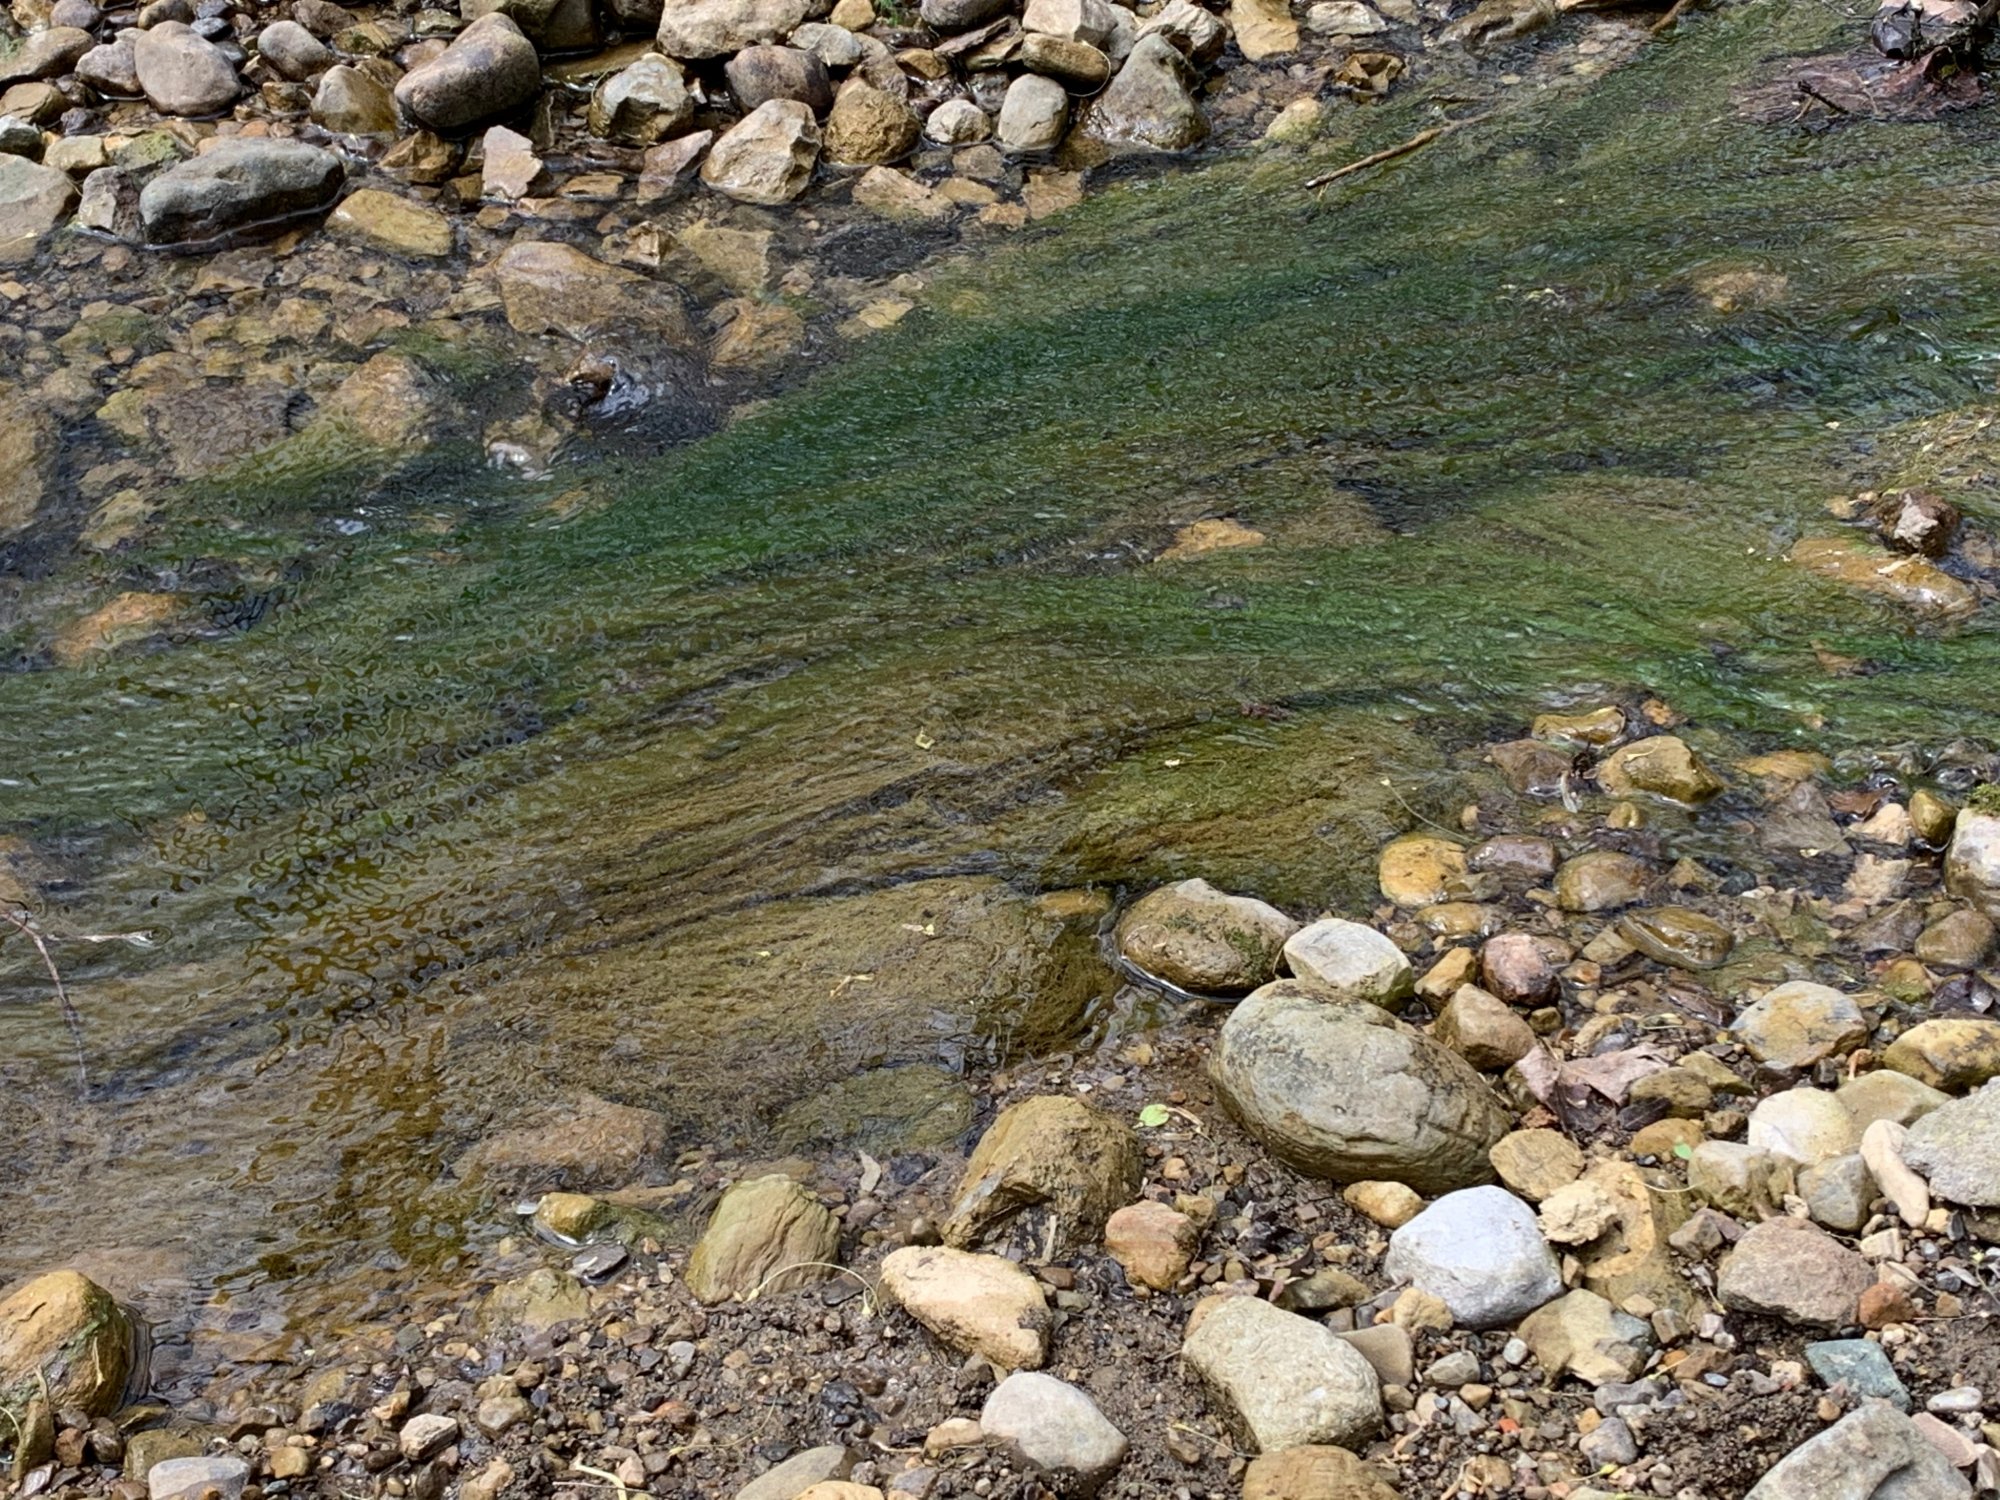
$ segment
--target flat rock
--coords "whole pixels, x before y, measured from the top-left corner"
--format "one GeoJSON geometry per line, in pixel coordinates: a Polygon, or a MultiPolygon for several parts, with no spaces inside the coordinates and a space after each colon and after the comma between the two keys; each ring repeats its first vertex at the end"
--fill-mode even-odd
{"type": "Polygon", "coordinates": [[[152,1466],[146,1476],[149,1500],[235,1500],[242,1495],[250,1477],[249,1464],[234,1454],[216,1454],[168,1459],[152,1466]]]}
{"type": "Polygon", "coordinates": [[[1878,1069],[1845,1081],[1836,1088],[1836,1096],[1863,1130],[1877,1119],[1908,1126],[1948,1101],[1950,1096],[1906,1074],[1886,1069],[1878,1069]]]}
{"type": "Polygon", "coordinates": [[[346,197],[328,220],[329,231],[371,243],[404,255],[431,258],[449,255],[455,246],[452,226],[442,213],[380,189],[363,189],[346,197]]]}
{"type": "Polygon", "coordinates": [[[1808,1166],[1859,1150],[1860,1132],[1854,1120],[1834,1094],[1819,1089],[1797,1088],[1777,1093],[1760,1102],[1750,1115],[1747,1139],[1749,1146],[1800,1166],[1808,1166]]]}
{"type": "Polygon", "coordinates": [[[520,1193],[556,1188],[584,1191],[617,1189],[637,1179],[664,1151],[667,1139],[666,1119],[660,1113],[585,1094],[572,1101],[550,1106],[513,1127],[488,1135],[456,1162],[455,1171],[464,1179],[489,1181],[496,1189],[520,1193]]]}
{"type": "Polygon", "coordinates": [[[1731,1028],[1752,1056],[1775,1067],[1801,1071],[1828,1057],[1847,1053],[1867,1038],[1871,1026],[1853,999],[1828,986],[1802,980],[1777,985],[1738,1014],[1731,1028]]]}
{"type": "Polygon", "coordinates": [[[1804,1219],[1776,1218],[1749,1229],[1723,1261],[1717,1278],[1717,1295],[1726,1308],[1772,1317],[1791,1324],[1834,1327],[1856,1323],[1859,1297],[1876,1280],[1873,1270],[1861,1256],[1804,1219]]]}
{"type": "Polygon", "coordinates": [[[1353,1453],[1336,1445],[1303,1445],[1261,1455],[1251,1461],[1243,1477],[1242,1500],[1400,1500],[1399,1493],[1380,1470],[1364,1462],[1353,1453]]]}
{"type": "Polygon", "coordinates": [[[1885,1400],[1906,1413],[1912,1406],[1911,1397],[1879,1342],[1857,1338],[1806,1343],[1803,1352],[1812,1371],[1829,1388],[1840,1386],[1856,1397],[1885,1400]]]}
{"type": "Polygon", "coordinates": [[[18,260],[43,237],[61,225],[78,202],[78,189],[66,173],[19,156],[0,154],[0,256],[18,260]],[[23,246],[9,257],[8,246],[23,246]]]}
{"type": "Polygon", "coordinates": [[[1933,1194],[1967,1207],[2000,1207],[2000,1081],[1990,1082],[1968,1097],[1943,1104],[1914,1123],[1902,1143],[1902,1160],[1925,1177],[1933,1194]]]}
{"type": "Polygon", "coordinates": [[[1043,1374],[1022,1371],[1011,1374],[992,1391],[981,1410],[979,1425],[985,1437],[1036,1469],[1070,1479],[1071,1486],[1087,1494],[1095,1490],[1123,1459],[1128,1445],[1125,1438],[1084,1392],[1065,1382],[1043,1374]]]}
{"type": "Polygon", "coordinates": [[[1319,1323],[1251,1297],[1225,1296],[1208,1298],[1195,1308],[1182,1348],[1183,1359],[1214,1395],[1231,1425],[1258,1452],[1274,1452],[1307,1443],[1353,1447],[1376,1435],[1382,1420],[1380,1385],[1374,1369],[1356,1348],[1319,1323]]]}
{"type": "Polygon", "coordinates": [[[243,230],[284,222],[331,207],[346,179],[342,163],[335,154],[295,140],[233,136],[206,152],[168,168],[145,185],[140,195],[140,215],[147,240],[156,244],[200,243],[243,230]]]}
{"type": "Polygon", "coordinates": [[[1595,912],[1613,910],[1635,904],[1645,898],[1651,873],[1644,862],[1632,856],[1609,850],[1592,850],[1566,860],[1557,871],[1555,887],[1559,907],[1567,912],[1595,912]]]}
{"type": "Polygon", "coordinates": [[[1229,1107],[1275,1155],[1302,1170],[1343,1183],[1379,1178],[1402,1182],[1422,1193],[1443,1192],[1489,1179],[1487,1153],[1507,1128],[1507,1115],[1478,1073],[1448,1048],[1399,1023],[1375,1005],[1327,1000],[1271,985],[1242,1001],[1225,1020],[1212,1062],[1215,1080],[1229,1107]]]}
{"type": "Polygon", "coordinates": [[[1531,1202],[1539,1202],[1583,1173],[1585,1162],[1581,1150],[1559,1132],[1548,1128],[1511,1131],[1494,1144],[1488,1156],[1501,1182],[1514,1193],[1531,1202]]]}
{"type": "Polygon", "coordinates": [[[792,1455],[741,1487],[733,1500],[794,1500],[806,1490],[820,1483],[844,1480],[854,1469],[854,1455],[842,1445],[821,1445],[792,1455]]]}
{"type": "Polygon", "coordinates": [[[810,0],[665,0],[657,32],[658,48],[672,58],[699,59],[730,56],[747,47],[780,42],[808,19],[811,9],[810,0]]]}
{"type": "Polygon", "coordinates": [[[1579,1287],[1536,1309],[1520,1324],[1519,1335],[1551,1378],[1567,1372],[1591,1386],[1633,1380],[1647,1361],[1650,1329],[1641,1321],[1620,1312],[1605,1297],[1579,1287]]]}
{"type": "Polygon", "coordinates": [[[1922,557],[1888,552],[1865,542],[1843,537],[1801,538],[1793,547],[1789,560],[1811,572],[1858,590],[1929,615],[1954,616],[1969,613],[1978,607],[1978,594],[1969,586],[1922,557]]]}
{"type": "Polygon", "coordinates": [[[1241,994],[1274,979],[1287,942],[1301,925],[1276,908],[1253,898],[1228,894],[1199,879],[1190,879],[1146,893],[1121,916],[1114,935],[1121,956],[1144,972],[1186,991],[1214,994],[1241,994]]]}
{"type": "Polygon", "coordinates": [[[1888,1404],[1868,1403],[1803,1443],[1765,1474],[1747,1494],[1744,1500],[1969,1500],[1973,1489],[1946,1458],[1932,1446],[1910,1420],[1888,1404]]]}
{"type": "Polygon", "coordinates": [[[1043,1364],[1051,1323],[1049,1310],[1036,1279],[1011,1260],[936,1246],[908,1246],[892,1252],[880,1265],[881,1290],[951,1348],[963,1353],[976,1353],[1007,1370],[1034,1369],[1043,1364]]]}
{"type": "Polygon", "coordinates": [[[1500,1187],[1478,1186],[1447,1194],[1393,1234],[1384,1267],[1387,1274],[1442,1299],[1458,1325],[1482,1330],[1513,1322],[1563,1293],[1561,1272],[1529,1206],[1500,1187]]]}

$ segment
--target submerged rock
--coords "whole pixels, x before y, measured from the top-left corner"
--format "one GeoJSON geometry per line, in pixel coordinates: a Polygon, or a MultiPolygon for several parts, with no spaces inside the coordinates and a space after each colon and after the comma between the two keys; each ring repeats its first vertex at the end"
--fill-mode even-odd
{"type": "Polygon", "coordinates": [[[1888,552],[1849,538],[1805,538],[1794,544],[1790,560],[1807,570],[1847,586],[1926,613],[1948,616],[1970,613],[1977,608],[1978,596],[1969,585],[1946,573],[1922,557],[1888,552]]]}
{"type": "Polygon", "coordinates": [[[579,1191],[616,1189],[634,1180],[664,1151],[667,1139],[666,1118],[655,1111],[619,1104],[586,1093],[573,1103],[553,1106],[515,1127],[488,1136],[459,1159],[454,1168],[461,1177],[517,1193],[555,1187],[579,1191]]]}
{"type": "Polygon", "coordinates": [[[1227,894],[1197,878],[1151,891],[1129,907],[1116,926],[1116,942],[1121,955],[1144,972],[1177,987],[1198,993],[1235,994],[1250,991],[1274,978],[1287,940],[1300,929],[1298,923],[1281,911],[1256,899],[1227,894]]]}
{"type": "Polygon", "coordinates": [[[524,240],[513,243],[495,265],[494,276],[510,326],[522,333],[558,332],[579,340],[607,334],[641,331],[681,344],[693,338],[677,295],[635,272],[605,264],[568,245],[551,241],[524,240]]]}
{"type": "Polygon", "coordinates": [[[1507,1129],[1508,1117],[1474,1068],[1443,1045],[1402,1025],[1376,1006],[1329,1000],[1275,985],[1250,996],[1231,1012],[1217,1041],[1213,1069],[1218,1088],[1231,1109],[1274,1154],[1301,1170],[1342,1183],[1378,1178],[1399,1181],[1424,1193],[1446,1192],[1491,1178],[1487,1152],[1507,1129]]]}
{"type": "Polygon", "coordinates": [[[154,244],[199,243],[241,230],[273,224],[325,209],[337,198],[346,174],[335,154],[294,140],[236,137],[222,141],[211,150],[167,169],[145,186],[140,195],[140,214],[146,238],[154,244]]]}
{"type": "Polygon", "coordinates": [[[1598,767],[1598,782],[1613,796],[1648,794],[1687,805],[1696,805],[1711,799],[1723,789],[1722,781],[1685,742],[1674,736],[1663,735],[1632,742],[1611,753],[1598,767]]]}
{"type": "Polygon", "coordinates": [[[1035,1245],[1058,1252],[1095,1242],[1111,1212],[1134,1197],[1140,1182],[1139,1149],[1126,1124],[1071,1097],[1040,1095],[1005,1109],[983,1136],[968,1161],[961,1187],[942,1229],[946,1244],[966,1248],[987,1239],[1026,1213],[1048,1225],[1046,1233],[1033,1235],[1035,1245]]]}

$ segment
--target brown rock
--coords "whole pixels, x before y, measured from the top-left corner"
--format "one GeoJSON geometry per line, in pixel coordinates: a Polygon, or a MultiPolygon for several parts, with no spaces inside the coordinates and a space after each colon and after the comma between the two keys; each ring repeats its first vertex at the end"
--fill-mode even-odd
{"type": "Polygon", "coordinates": [[[1613,796],[1649,794],[1686,805],[1696,805],[1711,799],[1724,788],[1721,779],[1677,736],[1661,735],[1633,742],[1612,753],[1598,766],[1598,782],[1613,796]]]}
{"type": "Polygon", "coordinates": [[[1905,1289],[1895,1284],[1877,1281],[1861,1294],[1858,1305],[1858,1318],[1863,1327],[1872,1330],[1880,1330],[1892,1324],[1913,1323],[1921,1316],[1921,1312],[1905,1289]]]}
{"type": "Polygon", "coordinates": [[[57,1270],[29,1280],[0,1301],[0,1404],[18,1409],[24,1396],[45,1392],[57,1407],[75,1407],[90,1416],[107,1415],[120,1404],[130,1366],[133,1336],[127,1316],[108,1292],[74,1270],[57,1270]]]}
{"type": "Polygon", "coordinates": [[[1535,1047],[1535,1034],[1524,1019],[1493,995],[1472,985],[1463,986],[1443,1008],[1432,1028],[1433,1035],[1481,1071],[1503,1071],[1535,1047]]]}
{"type": "Polygon", "coordinates": [[[1133,1283],[1160,1290],[1171,1288],[1185,1274],[1200,1236],[1197,1226],[1187,1216],[1159,1202],[1145,1200],[1116,1210],[1107,1221],[1104,1233],[1105,1248],[1133,1283]]]}
{"type": "Polygon", "coordinates": [[[693,339],[678,297],[672,290],[624,268],[610,266],[562,243],[518,240],[495,263],[495,279],[509,323],[520,333],[558,332],[580,340],[599,335],[645,330],[678,343],[693,339]]]}
{"type": "Polygon", "coordinates": [[[1481,949],[1480,962],[1486,990],[1508,1004],[1532,1004],[1545,999],[1554,993],[1557,983],[1556,972],[1539,942],[1531,935],[1517,932],[1500,934],[1488,940],[1481,949]]]}
{"type": "Polygon", "coordinates": [[[1581,1150],[1559,1132],[1547,1128],[1512,1131],[1495,1144],[1489,1154],[1496,1173],[1507,1188],[1528,1201],[1538,1203],[1562,1187],[1576,1180],[1585,1168],[1581,1150]]]}
{"type": "Polygon", "coordinates": [[[1006,1258],[932,1246],[908,1246],[892,1252],[881,1264],[880,1281],[883,1292],[952,1349],[981,1355],[1008,1370],[1039,1368],[1044,1361],[1052,1319],[1036,1278],[1006,1258]]]}
{"type": "Polygon", "coordinates": [[[79,666],[95,656],[116,650],[121,646],[156,635],[179,616],[188,604],[183,595],[128,591],[59,632],[52,644],[52,654],[57,664],[67,667],[79,666]]]}
{"type": "Polygon", "coordinates": [[[853,165],[886,164],[903,158],[917,145],[922,124],[907,102],[865,84],[852,84],[842,89],[827,117],[824,135],[825,158],[831,163],[853,165]]]}
{"type": "Polygon", "coordinates": [[[1381,1472],[1345,1449],[1328,1445],[1305,1445],[1258,1456],[1252,1460],[1243,1478],[1242,1500],[1400,1500],[1399,1493],[1381,1472]]]}
{"type": "Polygon", "coordinates": [[[1565,911],[1592,912],[1611,910],[1637,903],[1645,897],[1650,873],[1644,862],[1631,856],[1611,851],[1593,850],[1576,856],[1565,862],[1558,871],[1555,886],[1559,906],[1565,911]]]}
{"type": "Polygon", "coordinates": [[[456,1163],[455,1171],[467,1180],[483,1179],[511,1191],[523,1192],[557,1187],[580,1191],[612,1189],[633,1181],[666,1148],[666,1118],[654,1111],[617,1104],[587,1093],[572,1104],[551,1107],[517,1128],[502,1131],[479,1142],[456,1163]]]}
{"type": "Polygon", "coordinates": [[[1147,974],[1194,993],[1239,994],[1272,980],[1287,941],[1300,925],[1278,909],[1256,899],[1227,894],[1197,878],[1151,891],[1132,905],[1117,923],[1115,938],[1120,954],[1147,974]]]}
{"type": "Polygon", "coordinates": [[[1952,1016],[1923,1021],[1902,1034],[1882,1054],[1883,1066],[1946,1092],[1963,1092],[2000,1075],[2000,1021],[1966,1016],[1952,1016]]]}
{"type": "Polygon", "coordinates": [[[736,1184],[724,1194],[687,1263],[684,1279],[691,1293],[706,1304],[792,1290],[826,1278],[839,1252],[839,1222],[810,1192],[788,1176],[772,1174],[736,1184]]]}
{"type": "Polygon", "coordinates": [[[1125,1123],[1067,1096],[1038,1096],[1009,1107],[994,1121],[971,1154],[957,1199],[942,1229],[946,1243],[961,1248],[972,1246],[1024,1216],[1041,1221],[1044,1232],[1033,1235],[1036,1245],[1057,1253],[1095,1243],[1112,1209],[1134,1197],[1141,1179],[1137,1141],[1125,1123]]]}
{"type": "Polygon", "coordinates": [[[1450,840],[1430,835],[1410,835],[1393,840],[1382,849],[1378,861],[1378,883],[1384,897],[1398,905],[1416,909],[1468,895],[1466,850],[1450,840]]]}
{"type": "Polygon", "coordinates": [[[1400,1182],[1381,1180],[1368,1180],[1349,1184],[1342,1191],[1343,1201],[1375,1222],[1391,1229],[1398,1228],[1417,1216],[1423,1209],[1423,1199],[1411,1188],[1400,1182]]]}

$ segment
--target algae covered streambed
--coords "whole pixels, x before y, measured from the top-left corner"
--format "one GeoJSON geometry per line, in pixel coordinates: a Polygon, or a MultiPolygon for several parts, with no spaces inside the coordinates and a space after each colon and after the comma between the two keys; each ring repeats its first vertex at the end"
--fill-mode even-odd
{"type": "MultiPolygon", "coordinates": [[[[1302,180],[1429,123],[1425,101],[1343,116],[1320,149],[1256,154],[1120,184],[1025,241],[945,269],[923,313],[838,368],[666,460],[605,457],[556,483],[593,499],[561,521],[513,481],[432,466],[407,481],[407,517],[449,503],[451,526],[397,524],[395,511],[288,577],[277,604],[236,635],[0,679],[6,831],[48,871],[47,927],[149,940],[59,947],[82,1019],[89,1089],[78,1099],[67,1037],[32,952],[9,943],[0,1011],[10,1139],[0,1280],[85,1252],[187,1296],[198,1327],[261,1337],[329,1311],[356,1279],[385,1291],[446,1270],[508,1227],[507,1208],[460,1187],[449,1168],[473,1141],[579,1089],[666,1112],[681,1145],[720,1138],[775,1152],[859,1131],[879,1147],[964,1124],[943,1074],[1131,1021],[1091,943],[1103,896],[1194,873],[1305,909],[1366,901],[1374,845],[1421,815],[1448,818],[1483,782],[1475,747],[1554,702],[1657,693],[1713,751],[1786,744],[1922,756],[1995,733],[1996,636],[1983,618],[1940,628],[1807,575],[1782,559],[1837,493],[1944,477],[1973,516],[1997,519],[1980,471],[2000,305],[1990,111],[1921,124],[1753,125],[1732,101],[1789,56],[1851,43],[1859,10],[1755,3],[1708,16],[1599,83],[1523,97],[1387,172],[1308,194],[1302,180]],[[1264,545],[1157,562],[1178,526],[1223,515],[1265,534],[1264,545]],[[1730,273],[1756,291],[1725,312],[1711,289],[1730,273]]],[[[199,493],[151,566],[287,548],[342,500],[340,479],[199,493]]]]}

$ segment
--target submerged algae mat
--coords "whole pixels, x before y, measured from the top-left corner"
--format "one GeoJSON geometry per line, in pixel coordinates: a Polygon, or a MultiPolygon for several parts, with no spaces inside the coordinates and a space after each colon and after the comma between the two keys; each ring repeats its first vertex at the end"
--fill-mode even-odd
{"type": "MultiPolygon", "coordinates": [[[[664,463],[600,468],[575,519],[466,521],[450,537],[377,528],[240,637],[0,681],[9,827],[53,871],[52,928],[153,933],[151,948],[66,946],[94,1075],[87,1104],[66,1094],[65,1037],[25,956],[11,952],[1,1013],[15,1151],[0,1214],[0,1278],[64,1258],[84,1236],[157,1282],[223,1287],[203,1326],[260,1337],[355,1273],[384,1288],[444,1266],[503,1217],[455,1187],[448,1166],[480,1134],[577,1087],[666,1111],[679,1136],[785,1150],[800,1101],[865,1069],[1003,1055],[1104,1024],[1109,983],[1087,951],[1099,904],[1055,893],[1200,873],[1305,908],[1364,899],[1374,844],[1464,794],[1463,748],[1564,697],[1652,691],[1738,743],[1871,746],[1993,736],[2000,653],[1987,620],[1937,632],[1781,561],[1830,496],[1895,480],[1918,462],[1916,423],[1982,401],[2000,343],[1993,116],[1813,132],[1741,121],[1731,91],[1857,32],[1862,12],[1756,3],[1703,19],[1604,82],[1519,103],[1380,174],[1307,195],[1303,179],[1426,124],[1420,105],[1358,117],[1354,139],[1120,186],[1023,242],[945,271],[926,310],[831,374],[664,463]],[[1154,563],[1178,525],[1224,515],[1266,534],[1263,546],[1154,563]],[[1701,291],[1709,276],[1751,270],[1770,296],[1724,314],[1701,291]],[[1869,674],[1827,676],[1817,650],[1868,661],[1869,674]]],[[[867,1120],[879,1145],[882,1112],[859,1096],[828,1116],[867,1120]]],[[[1952,493],[1992,521],[1984,489],[1952,493]]],[[[467,474],[468,514],[493,481],[467,474]]]]}

